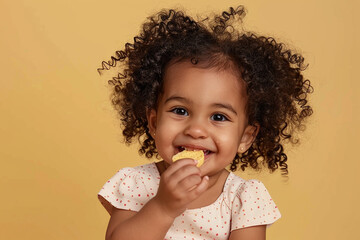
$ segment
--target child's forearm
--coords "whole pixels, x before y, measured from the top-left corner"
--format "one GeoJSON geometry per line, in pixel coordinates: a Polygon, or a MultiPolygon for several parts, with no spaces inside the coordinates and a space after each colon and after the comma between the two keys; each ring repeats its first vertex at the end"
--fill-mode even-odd
{"type": "Polygon", "coordinates": [[[109,240],[136,240],[140,239],[145,240],[163,240],[167,232],[175,219],[165,214],[160,205],[153,198],[138,212],[133,216],[117,225],[112,232],[106,239],[109,240]]]}

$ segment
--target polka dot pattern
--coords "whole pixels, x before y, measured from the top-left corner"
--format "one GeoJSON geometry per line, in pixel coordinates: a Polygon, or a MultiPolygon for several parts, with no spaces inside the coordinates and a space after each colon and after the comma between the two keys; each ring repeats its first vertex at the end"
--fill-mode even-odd
{"type": "Polygon", "coordinates": [[[232,218],[232,229],[238,229],[251,226],[260,225],[267,225],[268,227],[275,221],[281,217],[281,215],[276,205],[269,194],[263,183],[257,180],[248,180],[237,189],[236,195],[233,199],[232,218]]]}
{"type": "MultiPolygon", "coordinates": [[[[196,209],[189,209],[176,218],[166,235],[165,240],[176,239],[228,239],[231,231],[237,229],[258,225],[265,225],[269,226],[281,217],[279,210],[273,201],[264,185],[259,180],[250,180],[246,181],[232,173],[230,173],[225,183],[223,191],[216,201],[208,206],[196,209]]],[[[99,199],[104,206],[110,213],[112,206],[121,209],[138,211],[156,194],[159,184],[160,176],[155,163],[151,163],[133,168],[124,168],[117,172],[103,187],[99,193],[99,199]]]]}

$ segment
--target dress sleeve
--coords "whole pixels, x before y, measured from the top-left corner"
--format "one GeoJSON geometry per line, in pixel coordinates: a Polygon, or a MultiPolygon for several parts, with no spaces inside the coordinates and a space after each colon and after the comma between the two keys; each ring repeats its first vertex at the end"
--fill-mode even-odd
{"type": "Polygon", "coordinates": [[[231,230],[233,230],[252,226],[261,225],[265,225],[269,226],[281,217],[280,212],[272,199],[263,183],[257,180],[248,180],[238,188],[236,195],[234,199],[232,211],[232,223],[231,230]]]}
{"type": "MultiPolygon", "coordinates": [[[[149,191],[144,181],[144,173],[137,170],[133,168],[125,168],[118,171],[112,178],[107,181],[98,194],[98,197],[101,203],[109,213],[110,215],[113,207],[126,210],[138,211],[155,195],[154,191],[149,191]]],[[[152,188],[149,189],[153,190],[152,188]]]]}

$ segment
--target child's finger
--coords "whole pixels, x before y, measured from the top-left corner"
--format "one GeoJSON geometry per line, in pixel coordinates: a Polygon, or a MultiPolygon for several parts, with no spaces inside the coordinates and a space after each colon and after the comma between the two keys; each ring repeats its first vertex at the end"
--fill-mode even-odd
{"type": "Polygon", "coordinates": [[[200,184],[202,180],[201,176],[197,174],[193,174],[181,180],[178,184],[177,189],[180,191],[186,191],[186,192],[190,191],[196,187],[200,184]]]}
{"type": "Polygon", "coordinates": [[[188,196],[190,200],[194,200],[195,199],[200,195],[207,190],[209,182],[209,180],[208,176],[204,176],[201,181],[199,185],[195,188],[193,190],[189,191],[188,196]]]}
{"type": "Polygon", "coordinates": [[[195,160],[191,159],[183,159],[179,160],[170,165],[162,175],[166,178],[173,174],[177,171],[183,167],[187,165],[191,165],[194,166],[198,163],[195,160]]]}
{"type": "MultiPolygon", "coordinates": [[[[194,165],[185,165],[175,171],[171,175],[167,176],[164,177],[164,182],[165,180],[170,189],[187,190],[184,186],[183,188],[181,182],[185,180],[186,180],[185,183],[192,179],[194,179],[190,177],[194,176],[201,180],[200,175],[200,170],[194,165]]],[[[187,183],[188,186],[192,183],[187,183]]],[[[200,183],[200,181],[197,182],[200,183]]]]}

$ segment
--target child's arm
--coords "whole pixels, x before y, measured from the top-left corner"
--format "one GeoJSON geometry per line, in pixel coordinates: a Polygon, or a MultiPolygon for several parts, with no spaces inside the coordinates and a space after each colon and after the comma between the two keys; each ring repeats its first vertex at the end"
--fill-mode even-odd
{"type": "Polygon", "coordinates": [[[162,212],[156,201],[150,200],[139,212],[117,209],[114,206],[111,216],[107,230],[106,235],[106,240],[116,240],[145,239],[159,239],[163,240],[174,219],[168,216],[162,212]]]}
{"type": "Polygon", "coordinates": [[[265,240],[266,238],[266,225],[260,225],[256,226],[248,227],[245,228],[233,230],[230,235],[230,236],[229,240],[265,240]]]}
{"type": "Polygon", "coordinates": [[[199,169],[195,166],[196,162],[191,159],[183,159],[172,164],[161,176],[159,188],[155,197],[145,204],[143,208],[138,212],[117,209],[113,207],[106,235],[106,240],[125,240],[140,239],[163,240],[168,230],[176,217],[186,210],[186,206],[190,203],[206,190],[208,185],[208,181],[206,177],[201,178],[199,169]],[[192,189],[195,185],[196,189],[192,189]]]}

